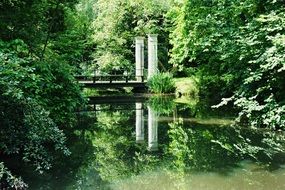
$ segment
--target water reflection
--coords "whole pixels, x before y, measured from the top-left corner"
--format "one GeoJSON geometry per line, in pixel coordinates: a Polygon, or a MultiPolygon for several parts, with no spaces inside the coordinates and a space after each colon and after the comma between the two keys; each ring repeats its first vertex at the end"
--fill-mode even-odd
{"type": "Polygon", "coordinates": [[[158,123],[157,112],[155,112],[149,105],[148,108],[148,147],[150,151],[157,151],[158,149],[158,123]]]}
{"type": "Polygon", "coordinates": [[[218,119],[192,118],[186,104],[177,104],[170,98],[156,97],[148,101],[134,101],[117,105],[104,102],[92,105],[90,111],[78,113],[78,128],[69,135],[69,144],[72,154],[70,158],[59,158],[53,170],[45,177],[38,178],[34,176],[29,189],[125,189],[177,189],[268,189],[268,184],[272,185],[272,189],[284,189],[285,137],[284,133],[274,133],[263,130],[252,130],[236,127],[230,127],[228,122],[222,118],[218,119]]]}
{"type": "Polygon", "coordinates": [[[136,142],[139,143],[143,143],[144,141],[144,117],[143,112],[144,114],[143,107],[142,108],[143,104],[143,103],[139,102],[141,103],[135,103],[136,105],[136,120],[135,118],[136,122],[136,142]]]}
{"type": "Polygon", "coordinates": [[[144,143],[145,139],[145,130],[144,113],[148,114],[147,115],[147,126],[148,132],[147,130],[148,138],[148,149],[151,151],[157,151],[158,149],[158,113],[151,105],[147,105],[147,103],[140,102],[136,102],[132,104],[134,105],[128,105],[127,109],[120,106],[116,108],[112,105],[110,105],[110,107],[103,106],[99,104],[93,104],[93,111],[98,114],[98,112],[111,111],[117,111],[128,110],[130,111],[135,110],[135,127],[136,139],[136,143],[144,143]],[[144,111],[147,106],[147,112],[144,111]],[[135,107],[132,106],[135,105],[135,107]]]}
{"type": "Polygon", "coordinates": [[[173,176],[180,176],[177,172],[173,171],[169,171],[151,172],[139,175],[139,176],[116,183],[112,184],[111,189],[116,190],[151,190],[156,189],[171,190],[220,190],[267,190],[272,189],[277,190],[281,190],[285,189],[285,169],[280,169],[274,172],[270,172],[266,170],[261,168],[257,164],[250,162],[242,162],[239,168],[236,168],[232,173],[227,176],[212,172],[204,173],[200,173],[190,172],[186,174],[180,179],[177,178],[174,180],[173,176]]]}

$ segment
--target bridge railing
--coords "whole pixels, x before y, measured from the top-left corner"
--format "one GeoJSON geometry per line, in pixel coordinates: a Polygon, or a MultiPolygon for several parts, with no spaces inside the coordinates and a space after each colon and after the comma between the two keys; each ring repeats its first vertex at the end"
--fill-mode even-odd
{"type": "MultiPolygon", "coordinates": [[[[130,81],[135,81],[144,82],[144,77],[145,71],[146,70],[142,69],[137,72],[142,74],[140,75],[136,75],[134,71],[130,72],[126,71],[119,71],[119,73],[114,72],[110,74],[106,73],[100,73],[94,72],[94,75],[88,76],[76,76],[76,79],[80,81],[91,81],[94,83],[96,83],[102,81],[111,83],[115,81],[123,81],[126,83],[128,83],[130,81]]],[[[134,70],[137,71],[139,70],[134,70]]]]}

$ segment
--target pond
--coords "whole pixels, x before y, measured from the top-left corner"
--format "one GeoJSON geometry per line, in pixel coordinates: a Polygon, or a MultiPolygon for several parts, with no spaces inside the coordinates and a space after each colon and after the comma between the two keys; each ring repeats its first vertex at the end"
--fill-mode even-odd
{"type": "MultiPolygon", "coordinates": [[[[136,101],[132,99],[116,104],[107,100],[91,104],[86,110],[78,112],[78,128],[68,135],[68,144],[72,154],[68,157],[60,157],[55,161],[54,166],[48,173],[40,174],[31,173],[28,168],[23,169],[23,178],[29,185],[30,189],[76,189],[89,190],[93,189],[136,190],[160,189],[170,190],[175,189],[179,190],[196,189],[232,189],[237,190],[254,189],[285,189],[285,136],[283,132],[271,132],[261,129],[254,130],[243,127],[231,127],[232,120],[221,116],[216,117],[205,117],[191,104],[176,103],[171,97],[153,97],[147,100],[140,99],[136,101]]],[[[108,100],[115,100],[111,96],[108,100]]]]}

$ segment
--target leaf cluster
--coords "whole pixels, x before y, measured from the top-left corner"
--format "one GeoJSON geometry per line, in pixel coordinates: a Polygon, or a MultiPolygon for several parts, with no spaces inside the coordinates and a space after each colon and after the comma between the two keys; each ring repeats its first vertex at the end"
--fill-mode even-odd
{"type": "Polygon", "coordinates": [[[240,110],[239,114],[238,121],[254,127],[268,127],[274,129],[284,128],[284,35],[284,2],[280,1],[267,1],[251,0],[235,1],[224,0],[202,1],[190,1],[186,0],[178,3],[169,12],[168,17],[173,24],[170,36],[170,41],[174,48],[170,51],[171,59],[170,61],[177,70],[184,70],[190,67],[196,67],[200,88],[199,92],[201,98],[209,100],[209,104],[218,104],[222,98],[233,97],[227,100],[233,100],[234,105],[240,110]]]}

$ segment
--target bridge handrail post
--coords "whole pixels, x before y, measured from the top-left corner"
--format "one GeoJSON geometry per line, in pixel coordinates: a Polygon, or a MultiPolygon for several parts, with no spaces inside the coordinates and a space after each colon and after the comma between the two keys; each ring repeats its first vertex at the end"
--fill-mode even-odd
{"type": "Polygon", "coordinates": [[[126,82],[127,84],[128,82],[128,71],[126,71],[126,76],[125,74],[126,82]]]}
{"type": "Polygon", "coordinates": [[[110,83],[112,83],[112,76],[109,76],[110,83]]]}
{"type": "Polygon", "coordinates": [[[96,83],[96,78],[97,70],[94,69],[93,84],[94,83],[96,83]]]}

